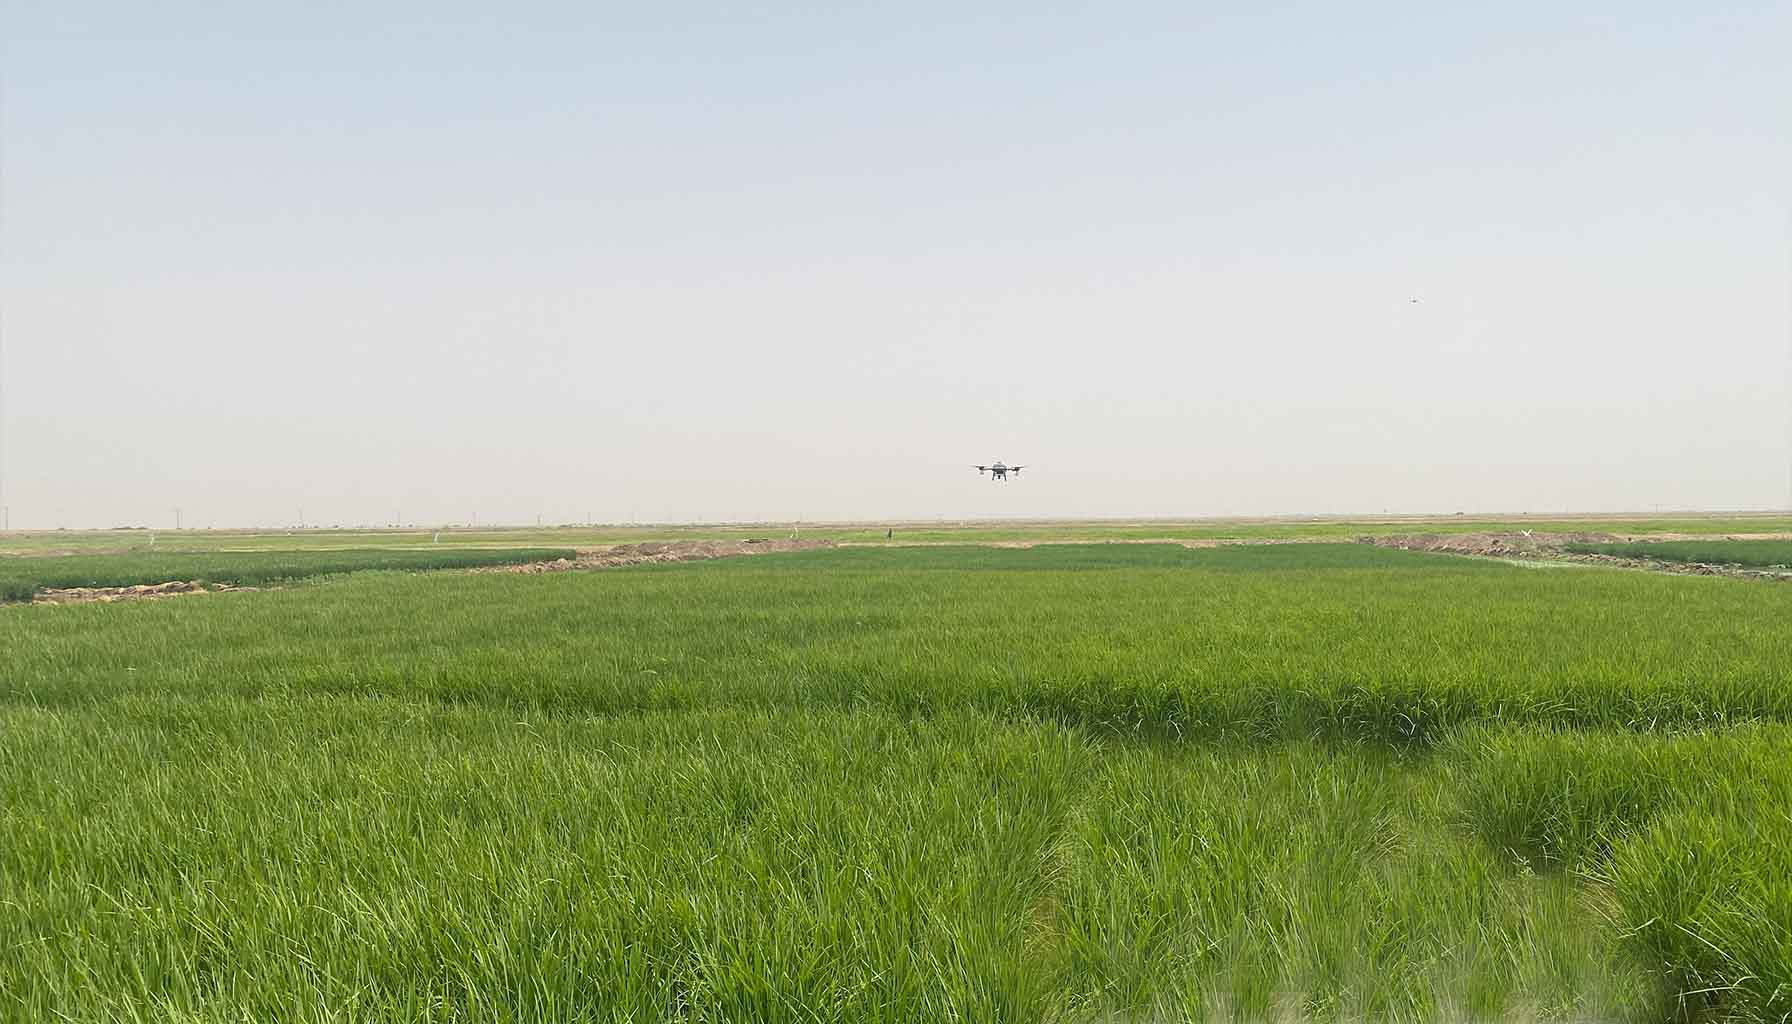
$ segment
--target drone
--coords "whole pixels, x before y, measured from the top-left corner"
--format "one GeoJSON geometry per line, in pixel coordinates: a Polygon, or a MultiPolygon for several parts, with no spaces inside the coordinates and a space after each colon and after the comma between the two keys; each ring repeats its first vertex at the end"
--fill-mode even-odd
{"type": "Polygon", "coordinates": [[[992,481],[1005,481],[1010,473],[1017,477],[1024,467],[1019,465],[1009,467],[999,460],[991,465],[978,465],[974,467],[979,471],[980,475],[987,473],[991,475],[992,481]]]}

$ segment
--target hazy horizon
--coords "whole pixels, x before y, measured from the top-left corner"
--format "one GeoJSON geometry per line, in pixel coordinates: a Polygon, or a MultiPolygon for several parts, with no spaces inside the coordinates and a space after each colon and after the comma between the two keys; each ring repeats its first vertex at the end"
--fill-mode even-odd
{"type": "Polygon", "coordinates": [[[1009,5],[799,10],[540,3],[514,8],[412,3],[274,11],[29,2],[10,7],[0,40],[0,496],[14,529],[182,525],[373,524],[824,520],[1788,509],[1792,491],[1792,7],[1520,4],[1489,12],[1390,2],[1356,7],[1134,4],[1081,11],[1009,5]],[[991,484],[970,466],[998,459],[1031,467],[1018,481],[991,484]]]}

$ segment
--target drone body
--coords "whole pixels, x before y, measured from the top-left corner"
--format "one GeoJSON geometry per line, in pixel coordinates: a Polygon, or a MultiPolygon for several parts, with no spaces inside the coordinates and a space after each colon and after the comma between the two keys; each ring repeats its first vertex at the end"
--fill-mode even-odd
{"type": "Polygon", "coordinates": [[[992,481],[1000,481],[1005,482],[1010,474],[1018,477],[1024,465],[1008,466],[999,460],[990,465],[978,465],[974,467],[979,471],[980,475],[987,473],[991,476],[992,481]]]}

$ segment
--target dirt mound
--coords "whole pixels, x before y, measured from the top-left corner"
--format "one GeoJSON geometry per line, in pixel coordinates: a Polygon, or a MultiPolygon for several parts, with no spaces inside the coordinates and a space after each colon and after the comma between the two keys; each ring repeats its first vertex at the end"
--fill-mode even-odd
{"type": "Polygon", "coordinates": [[[736,557],[770,553],[812,550],[835,547],[834,542],[826,540],[749,539],[742,541],[692,541],[646,542],[579,551],[576,558],[517,565],[481,567],[470,571],[476,573],[499,573],[530,574],[736,557]]]}
{"type": "Polygon", "coordinates": [[[208,593],[253,591],[258,588],[220,585],[208,586],[198,581],[177,581],[114,587],[45,588],[33,595],[32,602],[45,604],[106,603],[124,600],[146,599],[208,593]]]}
{"type": "Polygon", "coordinates": [[[1562,546],[1571,543],[1607,543],[1619,540],[1614,535],[1596,532],[1550,533],[1521,531],[1509,533],[1468,533],[1371,536],[1359,538],[1359,542],[1384,547],[1411,550],[1500,557],[1555,556],[1562,546]]]}

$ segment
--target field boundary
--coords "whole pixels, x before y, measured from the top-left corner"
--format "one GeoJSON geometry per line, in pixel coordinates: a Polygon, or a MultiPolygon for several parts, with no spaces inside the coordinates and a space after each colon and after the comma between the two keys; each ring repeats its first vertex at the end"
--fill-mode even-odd
{"type": "MultiPolygon", "coordinates": [[[[1568,550],[1566,545],[1621,543],[1625,539],[1617,535],[1593,533],[1557,534],[1523,532],[1515,533],[1391,535],[1360,537],[1358,542],[1380,547],[1534,563],[1600,566],[1678,575],[1713,576],[1781,582],[1792,581],[1792,571],[1778,571],[1737,564],[1634,557],[1568,550]]],[[[1769,540],[1792,539],[1790,534],[1717,537],[1721,540],[1769,540]]]]}
{"type": "Polygon", "coordinates": [[[686,541],[652,542],[577,549],[574,557],[532,562],[474,567],[463,571],[469,574],[534,574],[601,569],[647,564],[661,564],[826,549],[841,546],[830,540],[749,539],[742,541],[686,541]]]}
{"type": "Polygon", "coordinates": [[[0,599],[19,604],[73,604],[250,590],[323,577],[373,571],[423,572],[456,570],[482,565],[545,561],[577,554],[572,548],[432,551],[286,552],[249,553],[172,551],[118,556],[96,555],[26,557],[0,560],[0,599]]]}

